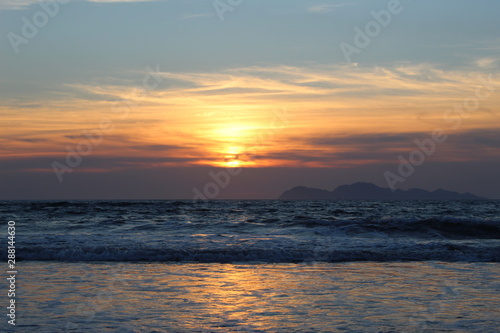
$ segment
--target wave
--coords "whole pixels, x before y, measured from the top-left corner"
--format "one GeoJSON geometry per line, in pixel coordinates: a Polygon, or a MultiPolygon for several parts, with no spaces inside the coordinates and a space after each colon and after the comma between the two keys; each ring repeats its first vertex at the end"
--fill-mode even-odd
{"type": "MultiPolygon", "coordinates": [[[[4,216],[16,213],[16,242],[17,260],[84,261],[143,261],[166,262],[170,261],[225,262],[251,261],[274,262],[324,261],[328,262],[355,261],[441,260],[446,261],[487,261],[496,262],[500,260],[500,215],[498,202],[484,202],[472,205],[465,203],[388,203],[378,202],[340,203],[328,202],[220,201],[196,203],[185,201],[139,201],[130,202],[108,201],[57,201],[53,202],[0,202],[4,216]]],[[[0,251],[0,258],[6,261],[7,251],[0,251]]]]}
{"type": "Polygon", "coordinates": [[[313,219],[300,216],[293,220],[288,222],[289,225],[297,225],[311,228],[316,227],[328,227],[339,230],[348,235],[377,232],[392,236],[405,236],[421,238],[462,239],[500,239],[500,221],[483,219],[466,219],[446,217],[427,219],[411,219],[391,218],[355,220],[313,219]]]}
{"type": "MultiPolygon", "coordinates": [[[[444,243],[440,242],[432,242],[425,244],[409,243],[403,246],[399,244],[394,244],[390,246],[353,247],[337,246],[327,243],[306,247],[302,246],[288,247],[276,246],[275,248],[259,247],[230,246],[215,248],[189,248],[147,247],[139,245],[131,246],[104,246],[98,245],[66,248],[59,246],[32,246],[18,249],[17,260],[78,262],[83,261],[157,262],[246,262],[250,261],[255,262],[289,263],[319,261],[324,262],[371,261],[391,262],[396,261],[425,261],[429,260],[446,261],[471,261],[500,262],[500,246],[444,243]]],[[[1,254],[2,260],[6,260],[6,254],[1,254]]]]}

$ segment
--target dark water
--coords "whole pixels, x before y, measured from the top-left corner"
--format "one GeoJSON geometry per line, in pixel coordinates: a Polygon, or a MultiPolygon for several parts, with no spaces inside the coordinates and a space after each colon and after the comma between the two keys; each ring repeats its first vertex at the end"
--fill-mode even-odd
{"type": "MultiPolygon", "coordinates": [[[[83,261],[156,262],[203,262],[207,263],[246,262],[288,263],[292,262],[407,261],[471,261],[500,262],[500,201],[467,201],[445,202],[419,201],[410,202],[344,201],[338,202],[316,201],[245,201],[235,200],[193,203],[189,201],[65,201],[58,202],[36,201],[0,201],[0,212],[6,222],[13,219],[16,223],[17,260],[78,262],[83,261]]],[[[6,251],[2,251],[2,260],[6,260],[6,251]]]]}
{"type": "MultiPolygon", "coordinates": [[[[0,206],[5,244],[7,244],[7,221],[14,220],[16,228],[16,326],[7,323],[6,308],[0,332],[100,332],[144,333],[159,332],[205,333],[262,332],[497,332],[499,325],[500,285],[498,278],[500,271],[500,201],[457,202],[409,202],[239,201],[218,201],[194,203],[187,201],[137,201],[11,202],[2,201],[0,206]]],[[[1,251],[2,260],[7,264],[7,251],[1,251]]],[[[3,305],[9,301],[5,293],[3,305]]]]}

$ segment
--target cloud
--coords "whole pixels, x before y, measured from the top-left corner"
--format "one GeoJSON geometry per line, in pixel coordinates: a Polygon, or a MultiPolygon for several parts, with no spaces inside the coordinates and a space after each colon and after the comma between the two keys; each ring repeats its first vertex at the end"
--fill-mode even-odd
{"type": "MultiPolygon", "coordinates": [[[[39,137],[31,137],[27,135],[26,136],[12,137],[0,137],[0,145],[4,147],[9,144],[11,145],[14,144],[21,144],[21,146],[26,146],[32,149],[34,145],[51,143],[52,141],[51,139],[39,137]]],[[[0,153],[2,150],[4,149],[0,149],[0,153]]]]}
{"type": "Polygon", "coordinates": [[[3,0],[0,4],[0,10],[18,10],[25,9],[31,5],[39,3],[39,1],[37,0],[3,0]]]}
{"type": "MultiPolygon", "coordinates": [[[[38,4],[44,1],[38,0],[2,0],[0,3],[0,10],[23,10],[28,8],[33,5],[38,4]]],[[[98,3],[123,3],[144,2],[153,2],[159,0],[82,0],[84,1],[98,3]]],[[[75,0],[68,0],[71,1],[77,1],[75,0]]]]}
{"type": "Polygon", "coordinates": [[[199,14],[195,14],[185,15],[179,18],[182,20],[185,20],[204,17],[210,17],[214,15],[207,13],[201,13],[199,14]]]}
{"type": "MultiPolygon", "coordinates": [[[[450,138],[439,158],[452,160],[469,158],[480,159],[480,154],[487,156],[498,156],[497,138],[491,131],[485,132],[499,117],[494,113],[500,97],[496,93],[480,103],[479,108],[465,117],[459,131],[450,131],[452,124],[444,121],[443,114],[475,93],[477,87],[481,86],[480,71],[444,71],[430,64],[396,64],[390,67],[367,67],[350,65],[256,66],[225,69],[218,72],[160,72],[155,75],[163,80],[156,89],[144,90],[141,86],[143,73],[137,73],[136,87],[126,72],[122,81],[94,78],[88,83],[71,84],[71,95],[44,103],[44,108],[22,112],[15,105],[2,107],[6,126],[0,152],[5,156],[39,156],[43,154],[65,154],[66,144],[74,148],[79,141],[85,139],[82,133],[98,129],[102,119],[108,119],[115,128],[112,133],[105,133],[103,143],[93,149],[95,156],[120,156],[127,155],[145,157],[163,156],[174,158],[168,163],[221,165],[228,156],[238,156],[243,162],[253,158],[250,154],[256,155],[254,166],[293,166],[294,164],[313,167],[397,161],[397,154],[406,154],[415,148],[415,139],[428,137],[435,128],[442,127],[449,130],[450,138]],[[285,107],[293,118],[278,130],[273,130],[273,110],[285,107]],[[25,139],[46,138],[47,142],[35,141],[31,144],[25,139]],[[244,151],[247,146],[256,147],[250,152],[244,151]]],[[[493,84],[500,87],[500,77],[496,74],[490,77],[493,84]]]]}
{"type": "Polygon", "coordinates": [[[369,134],[349,135],[330,137],[323,137],[311,138],[308,143],[317,146],[343,146],[372,147],[375,145],[397,145],[406,144],[419,137],[424,135],[421,133],[402,133],[398,134],[388,133],[377,133],[375,134],[369,134]]]}
{"type": "Polygon", "coordinates": [[[336,8],[339,8],[349,6],[356,6],[356,4],[354,3],[342,3],[338,4],[319,4],[311,6],[307,9],[307,11],[320,14],[327,13],[332,11],[336,8]]]}
{"type": "Polygon", "coordinates": [[[85,0],[89,2],[105,3],[109,3],[130,2],[154,2],[159,0],[85,0]]]}
{"type": "Polygon", "coordinates": [[[2,104],[5,106],[9,105],[19,109],[36,109],[44,107],[42,106],[44,105],[39,103],[37,104],[29,104],[21,102],[15,101],[9,101],[11,102],[4,100],[2,100],[2,104]]]}
{"type": "MultiPolygon", "coordinates": [[[[91,155],[84,158],[79,166],[75,170],[79,172],[108,172],[122,170],[159,168],[169,166],[179,165],[195,161],[195,158],[183,157],[153,157],[119,156],[108,157],[102,156],[93,156],[91,155]]],[[[55,155],[53,156],[31,157],[32,158],[17,157],[0,161],[2,166],[0,172],[19,172],[21,171],[46,172],[54,173],[51,165],[54,161],[58,161],[64,164],[64,157],[55,155]]]]}
{"type": "Polygon", "coordinates": [[[180,149],[184,149],[187,147],[172,145],[160,144],[156,144],[154,145],[140,145],[129,147],[132,149],[134,149],[142,151],[149,151],[154,152],[163,151],[176,150],[180,149]]]}
{"type": "Polygon", "coordinates": [[[490,68],[496,68],[497,66],[498,59],[489,57],[490,58],[480,58],[475,61],[475,63],[478,67],[487,69],[490,68]]]}
{"type": "MultiPolygon", "coordinates": [[[[410,133],[398,133],[348,134],[333,136],[315,136],[292,139],[297,147],[310,147],[309,150],[305,149],[278,154],[278,158],[290,159],[292,155],[299,163],[312,161],[323,162],[322,166],[337,165],[341,160],[342,164],[355,163],[358,159],[365,162],[386,163],[398,160],[399,155],[406,156],[418,147],[416,141],[428,143],[432,133],[424,132],[412,132],[410,133]],[[322,155],[317,153],[323,149],[322,155]]],[[[428,158],[437,161],[456,160],[463,161],[500,160],[500,132],[493,128],[480,128],[482,129],[466,130],[455,133],[451,132],[445,133],[449,136],[443,144],[435,144],[435,153],[428,158]]]]}
{"type": "MultiPolygon", "coordinates": [[[[393,67],[365,67],[350,65],[321,65],[305,67],[281,66],[256,66],[235,68],[213,73],[193,72],[163,72],[158,74],[163,80],[162,87],[147,94],[141,99],[141,103],[166,104],[190,108],[205,105],[218,105],[223,108],[229,105],[254,105],[266,103],[307,103],[309,109],[342,108],[375,109],[383,107],[387,110],[398,108],[402,109],[421,108],[447,108],[471,95],[481,82],[480,76],[484,77],[484,73],[468,71],[444,71],[429,64],[418,65],[397,65],[393,67]]],[[[89,99],[108,101],[112,99],[131,99],[130,87],[117,85],[77,84],[72,87],[80,90],[89,99]]],[[[494,74],[491,79],[494,85],[500,86],[500,77],[494,74]]]]}

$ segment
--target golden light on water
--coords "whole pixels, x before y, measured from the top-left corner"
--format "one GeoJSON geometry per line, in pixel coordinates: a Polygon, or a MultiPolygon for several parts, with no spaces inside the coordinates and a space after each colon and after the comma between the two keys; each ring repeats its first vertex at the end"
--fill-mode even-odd
{"type": "Polygon", "coordinates": [[[108,321],[90,320],[97,312],[117,326],[140,327],[144,331],[164,330],[170,332],[195,332],[203,328],[211,332],[230,332],[257,331],[274,332],[331,331],[331,327],[360,327],[355,331],[367,331],[375,323],[388,324],[417,332],[421,323],[428,323],[429,318],[442,321],[445,328],[455,325],[458,316],[474,316],[474,321],[491,322],[495,315],[496,295],[492,294],[493,277],[499,269],[491,263],[439,263],[420,262],[394,263],[356,262],[352,263],[281,264],[155,263],[117,263],[113,265],[98,263],[44,263],[33,261],[26,264],[26,297],[23,309],[31,315],[26,318],[28,324],[42,323],[48,325],[53,323],[48,315],[58,311],[63,322],[72,320],[80,325],[82,331],[104,331],[108,321]],[[58,272],[56,283],[53,283],[54,271],[58,272]],[[477,274],[478,269],[485,274],[477,274]]]}

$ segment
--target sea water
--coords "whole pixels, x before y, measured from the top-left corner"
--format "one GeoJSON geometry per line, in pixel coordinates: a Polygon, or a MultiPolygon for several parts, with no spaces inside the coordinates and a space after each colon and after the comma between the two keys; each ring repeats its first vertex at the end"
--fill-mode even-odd
{"type": "MultiPolygon", "coordinates": [[[[16,221],[16,315],[16,326],[8,325],[6,315],[0,327],[7,331],[30,332],[426,332],[442,331],[463,332],[496,332],[500,326],[500,264],[500,201],[433,202],[325,201],[233,201],[200,202],[182,201],[69,201],[53,202],[31,201],[0,202],[0,211],[5,220],[3,235],[7,245],[7,220],[16,221]]],[[[3,251],[0,258],[7,264],[7,251],[3,251]]]]}

